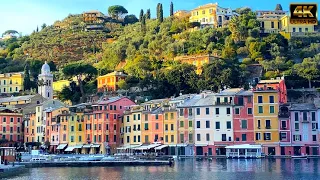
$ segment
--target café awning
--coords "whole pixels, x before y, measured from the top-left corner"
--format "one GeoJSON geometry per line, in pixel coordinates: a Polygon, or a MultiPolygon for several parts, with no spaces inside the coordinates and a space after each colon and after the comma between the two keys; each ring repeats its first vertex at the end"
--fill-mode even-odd
{"type": "Polygon", "coordinates": [[[164,148],[168,147],[168,145],[162,145],[157,147],[156,146],[155,150],[160,150],[164,148]]]}
{"type": "Polygon", "coordinates": [[[161,145],[162,144],[152,144],[148,145],[144,145],[133,149],[136,150],[147,150],[152,149],[161,145]]]}
{"type": "Polygon", "coordinates": [[[100,144],[94,144],[90,146],[94,148],[99,148],[100,146],[100,144]]]}
{"type": "Polygon", "coordinates": [[[65,148],[68,144],[59,144],[57,148],[57,150],[60,150],[65,148]]]}
{"type": "Polygon", "coordinates": [[[84,146],[82,145],[77,145],[73,147],[76,149],[80,149],[84,146]]]}
{"type": "Polygon", "coordinates": [[[82,149],[83,148],[91,148],[91,144],[87,144],[83,145],[82,149]]]}
{"type": "Polygon", "coordinates": [[[73,146],[66,148],[65,151],[70,152],[74,150],[76,148],[73,146]]]}

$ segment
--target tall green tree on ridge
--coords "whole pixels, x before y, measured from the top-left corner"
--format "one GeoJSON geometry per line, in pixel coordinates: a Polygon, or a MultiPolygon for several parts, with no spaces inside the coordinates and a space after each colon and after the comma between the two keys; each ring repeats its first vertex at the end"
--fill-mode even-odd
{"type": "Polygon", "coordinates": [[[157,6],[157,10],[156,11],[157,15],[157,19],[159,19],[160,13],[160,3],[158,3],[157,6]]]}
{"type": "Polygon", "coordinates": [[[170,16],[173,16],[174,12],[174,8],[173,3],[172,1],[170,4],[170,16]]]}
{"type": "Polygon", "coordinates": [[[31,88],[31,84],[29,70],[29,65],[27,62],[24,69],[24,83],[23,81],[24,90],[30,90],[31,88]]]}
{"type": "Polygon", "coordinates": [[[119,17],[123,15],[128,13],[127,8],[126,10],[123,6],[117,5],[113,5],[115,6],[110,6],[108,9],[108,13],[111,17],[116,19],[119,20],[119,17]]]}
{"type": "Polygon", "coordinates": [[[163,8],[162,4],[160,4],[159,9],[159,19],[158,19],[161,24],[163,21],[163,8]]]}
{"type": "Polygon", "coordinates": [[[150,9],[147,9],[146,15],[146,19],[151,19],[151,14],[150,9]]]}
{"type": "Polygon", "coordinates": [[[142,22],[142,19],[144,15],[144,13],[143,9],[141,9],[139,17],[139,21],[142,22]]]}

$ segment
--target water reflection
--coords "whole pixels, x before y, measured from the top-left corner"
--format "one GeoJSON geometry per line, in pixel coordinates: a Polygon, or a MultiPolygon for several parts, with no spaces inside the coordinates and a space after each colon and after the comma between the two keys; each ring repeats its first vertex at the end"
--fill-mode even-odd
{"type": "Polygon", "coordinates": [[[155,166],[149,167],[145,166],[127,167],[92,167],[70,168],[34,168],[25,173],[13,178],[21,180],[30,179],[44,179],[48,180],[69,179],[121,179],[181,179],[185,180],[190,179],[202,180],[203,179],[263,179],[270,179],[274,180],[281,179],[319,179],[320,166],[319,165],[320,161],[317,159],[305,160],[283,159],[220,159],[204,160],[188,159],[177,162],[174,167],[166,166],[155,166]]]}

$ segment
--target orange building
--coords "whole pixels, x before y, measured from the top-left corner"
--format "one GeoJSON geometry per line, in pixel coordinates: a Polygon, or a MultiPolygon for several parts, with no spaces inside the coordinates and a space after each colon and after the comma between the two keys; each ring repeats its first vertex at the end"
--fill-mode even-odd
{"type": "Polygon", "coordinates": [[[213,55],[208,54],[206,55],[185,56],[180,56],[175,58],[176,61],[180,61],[182,63],[192,64],[192,65],[196,66],[196,72],[197,74],[201,74],[202,72],[202,67],[206,64],[213,62],[214,60],[218,58],[217,55],[213,55]]]}
{"type": "Polygon", "coordinates": [[[22,135],[23,137],[22,130],[22,112],[16,109],[2,108],[0,110],[0,136],[3,140],[4,139],[8,140],[9,144],[10,145],[11,145],[15,142],[22,142],[23,140],[22,135]]]}
{"type": "Polygon", "coordinates": [[[36,116],[36,112],[34,111],[35,112],[30,112],[27,114],[25,114],[24,121],[25,119],[24,124],[24,142],[26,143],[31,142],[35,142],[35,124],[36,116]]]}
{"type": "Polygon", "coordinates": [[[149,143],[159,142],[163,143],[164,141],[163,121],[163,113],[161,108],[157,108],[154,110],[144,112],[145,115],[142,115],[148,118],[147,119],[145,119],[144,127],[148,130],[142,131],[142,138],[144,141],[142,142],[149,143]]]}
{"type": "Polygon", "coordinates": [[[103,76],[99,76],[97,79],[97,86],[98,92],[111,91],[117,91],[118,89],[118,82],[121,80],[126,80],[124,79],[128,76],[127,75],[122,73],[123,72],[114,71],[114,72],[107,74],[103,76]]]}

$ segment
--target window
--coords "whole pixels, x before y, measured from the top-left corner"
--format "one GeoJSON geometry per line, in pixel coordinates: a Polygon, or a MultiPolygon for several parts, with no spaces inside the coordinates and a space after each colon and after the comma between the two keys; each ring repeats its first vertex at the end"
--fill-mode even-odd
{"type": "Polygon", "coordinates": [[[215,125],[216,123],[216,129],[220,129],[220,122],[216,122],[215,125]]]}
{"type": "Polygon", "coordinates": [[[189,116],[192,116],[192,110],[193,109],[189,108],[189,116]]]}
{"type": "Polygon", "coordinates": [[[113,137],[113,142],[117,142],[117,138],[115,134],[113,137]]]}
{"type": "Polygon", "coordinates": [[[106,115],[106,119],[109,119],[109,114],[107,113],[106,115]]]}
{"type": "Polygon", "coordinates": [[[274,96],[269,96],[269,103],[274,103],[274,96]]]}
{"type": "Polygon", "coordinates": [[[308,28],[305,28],[305,32],[308,32],[308,28]]]}
{"type": "Polygon", "coordinates": [[[227,129],[231,129],[231,121],[227,121],[227,129]]]}
{"type": "Polygon", "coordinates": [[[206,128],[210,128],[210,121],[206,121],[206,128]]]}
{"type": "Polygon", "coordinates": [[[156,120],[158,120],[158,114],[156,114],[155,117],[156,120]]]}
{"type": "Polygon", "coordinates": [[[168,131],[168,124],[165,124],[165,131],[168,131]]]}
{"type": "Polygon", "coordinates": [[[134,114],[134,116],[133,120],[136,120],[136,114],[134,114]]]}
{"type": "Polygon", "coordinates": [[[200,121],[197,121],[197,128],[200,128],[200,121]]]}
{"type": "Polygon", "coordinates": [[[247,102],[250,103],[252,102],[252,97],[250,96],[247,97],[247,102]]]}
{"type": "Polygon", "coordinates": [[[6,117],[3,117],[3,122],[6,122],[6,117]]]}
{"type": "Polygon", "coordinates": [[[200,115],[200,108],[197,108],[196,111],[197,111],[197,115],[200,115]]]}
{"type": "Polygon", "coordinates": [[[258,113],[261,113],[259,114],[263,113],[263,106],[258,106],[258,113]]]}
{"type": "Polygon", "coordinates": [[[13,122],[14,120],[14,118],[12,116],[10,119],[10,122],[13,122]]]}
{"type": "Polygon", "coordinates": [[[275,113],[275,107],[274,106],[270,106],[269,109],[269,113],[271,114],[275,113]]]}
{"type": "Polygon", "coordinates": [[[128,122],[130,121],[130,117],[128,116],[126,116],[127,123],[128,122]]]}
{"type": "Polygon", "coordinates": [[[307,112],[303,112],[303,120],[306,121],[307,121],[307,112]]]}
{"type": "Polygon", "coordinates": [[[264,133],[264,140],[271,140],[271,133],[264,133]]]}
{"type": "Polygon", "coordinates": [[[299,113],[297,112],[295,112],[295,121],[299,121],[299,113]]]}
{"type": "Polygon", "coordinates": [[[197,134],[197,141],[201,141],[201,135],[199,134],[197,134]]]}
{"type": "Polygon", "coordinates": [[[193,127],[193,125],[192,121],[189,121],[189,127],[193,127]]]}
{"type": "Polygon", "coordinates": [[[138,114],[138,120],[142,119],[140,118],[140,114],[138,114]]]}
{"type": "MultiPolygon", "coordinates": [[[[102,114],[98,114],[98,118],[101,119],[102,116],[102,114]]],[[[78,116],[79,117],[79,116],[78,116]]],[[[78,118],[79,119],[79,118],[78,118]]]]}
{"type": "Polygon", "coordinates": [[[82,143],[82,136],[80,136],[78,138],[80,143],[81,141],[82,143]]]}
{"type": "Polygon", "coordinates": [[[296,141],[301,141],[301,135],[293,135],[293,140],[296,141]]]}
{"type": "Polygon", "coordinates": [[[202,14],[205,14],[205,10],[204,11],[203,9],[202,14]]]}
{"type": "Polygon", "coordinates": [[[282,129],[286,129],[286,121],[281,121],[281,125],[282,129]]]}
{"type": "Polygon", "coordinates": [[[174,142],[174,135],[171,135],[171,142],[174,142]]]}
{"type": "Polygon", "coordinates": [[[247,141],[247,137],[246,134],[242,134],[242,141],[247,141]]]}
{"type": "Polygon", "coordinates": [[[220,97],[217,97],[217,104],[220,104],[220,97]]]}
{"type": "Polygon", "coordinates": [[[274,28],[274,22],[271,22],[271,28],[274,28]]]}
{"type": "Polygon", "coordinates": [[[222,134],[222,141],[226,141],[226,134],[222,134]]]}
{"type": "Polygon", "coordinates": [[[280,135],[280,140],[286,140],[287,138],[287,133],[283,132],[281,132],[280,135]]]}
{"type": "Polygon", "coordinates": [[[184,134],[180,134],[180,143],[184,143],[184,134]]]}
{"type": "Polygon", "coordinates": [[[71,142],[74,142],[74,136],[71,136],[71,142]]]}
{"type": "Polygon", "coordinates": [[[191,133],[187,136],[189,136],[188,139],[189,137],[189,142],[193,142],[193,134],[191,133]]]}
{"type": "Polygon", "coordinates": [[[224,103],[227,103],[228,101],[228,97],[224,97],[224,103]]]}
{"type": "Polygon", "coordinates": [[[293,32],[296,32],[296,28],[293,28],[293,32]]]}
{"type": "Polygon", "coordinates": [[[114,131],[118,130],[117,129],[117,127],[115,123],[114,125],[114,131]]]}
{"type": "Polygon", "coordinates": [[[165,113],[165,120],[168,120],[168,113],[165,113]]]}
{"type": "Polygon", "coordinates": [[[171,124],[171,131],[174,131],[174,124],[171,124]]]}
{"type": "Polygon", "coordinates": [[[312,137],[313,141],[317,141],[317,139],[316,135],[312,135],[312,137]]]}
{"type": "Polygon", "coordinates": [[[106,130],[109,130],[109,126],[110,125],[106,124],[106,130]]]}
{"type": "Polygon", "coordinates": [[[101,135],[98,135],[98,142],[101,142],[101,135]]]}
{"type": "Polygon", "coordinates": [[[243,129],[247,129],[247,120],[241,120],[241,128],[243,129]]]}
{"type": "Polygon", "coordinates": [[[219,108],[215,108],[216,114],[217,115],[219,115],[219,108]]]}
{"type": "Polygon", "coordinates": [[[116,114],[114,114],[113,117],[114,120],[118,119],[117,118],[116,114]]]}
{"type": "Polygon", "coordinates": [[[159,128],[159,124],[157,122],[155,128],[156,126],[156,130],[160,129],[159,128]]]}
{"type": "Polygon", "coordinates": [[[261,140],[261,133],[256,133],[256,140],[261,140]]]}
{"type": "Polygon", "coordinates": [[[318,123],[312,123],[312,130],[315,131],[318,129],[318,123]]]}
{"type": "Polygon", "coordinates": [[[179,112],[180,112],[179,115],[182,116],[183,116],[183,109],[180,109],[179,112]]]}
{"type": "Polygon", "coordinates": [[[149,142],[149,136],[147,135],[145,135],[145,142],[149,142]]]}
{"type": "Polygon", "coordinates": [[[17,121],[18,122],[20,122],[20,118],[18,116],[17,121]]]}
{"type": "Polygon", "coordinates": [[[94,124],[94,130],[97,130],[97,126],[98,125],[94,124]]]}
{"type": "Polygon", "coordinates": [[[235,108],[235,114],[238,114],[236,115],[240,114],[240,109],[239,108],[235,108]]]}
{"type": "Polygon", "coordinates": [[[165,142],[168,142],[168,135],[165,135],[165,142]]]}
{"type": "Polygon", "coordinates": [[[316,120],[315,113],[316,112],[311,112],[311,120],[314,121],[316,120]]]}
{"type": "Polygon", "coordinates": [[[252,115],[252,108],[248,108],[247,110],[247,114],[250,115],[252,115]]]}
{"type": "Polygon", "coordinates": [[[145,114],[145,121],[148,121],[148,114],[145,114]]]}
{"type": "Polygon", "coordinates": [[[10,127],[10,133],[13,133],[13,127],[10,127]]]}
{"type": "Polygon", "coordinates": [[[158,140],[158,134],[155,135],[155,140],[153,141],[157,142],[158,140]]]}
{"type": "Polygon", "coordinates": [[[299,28],[299,32],[302,32],[302,28],[299,28]]]}
{"type": "Polygon", "coordinates": [[[180,121],[180,127],[184,127],[184,121],[180,121]]]}
{"type": "Polygon", "coordinates": [[[136,142],[136,136],[134,136],[134,142],[136,142]]]}
{"type": "Polygon", "coordinates": [[[71,126],[71,132],[75,131],[74,130],[74,126],[71,126]]]}
{"type": "Polygon", "coordinates": [[[210,134],[208,132],[206,135],[206,141],[210,141],[210,134]]]}
{"type": "Polygon", "coordinates": [[[295,130],[298,131],[299,131],[299,123],[295,123],[295,130]]]}
{"type": "Polygon", "coordinates": [[[210,114],[209,109],[210,108],[206,108],[206,115],[209,115],[210,114]]]}
{"type": "Polygon", "coordinates": [[[101,130],[101,124],[98,125],[98,130],[101,130]]]}
{"type": "Polygon", "coordinates": [[[114,110],[116,110],[116,105],[114,105],[114,110]]]}
{"type": "Polygon", "coordinates": [[[174,119],[174,113],[170,113],[170,118],[171,120],[174,119]]]}
{"type": "Polygon", "coordinates": [[[258,96],[258,103],[263,103],[263,97],[262,96],[258,96]]]}
{"type": "Polygon", "coordinates": [[[226,108],[227,115],[230,115],[230,108],[226,108]]]}
{"type": "Polygon", "coordinates": [[[270,120],[266,120],[266,129],[271,129],[271,121],[270,120]]]}
{"type": "Polygon", "coordinates": [[[145,123],[145,130],[148,130],[148,123],[145,123]]]}
{"type": "Polygon", "coordinates": [[[130,136],[127,136],[127,143],[130,143],[130,136]]]}

